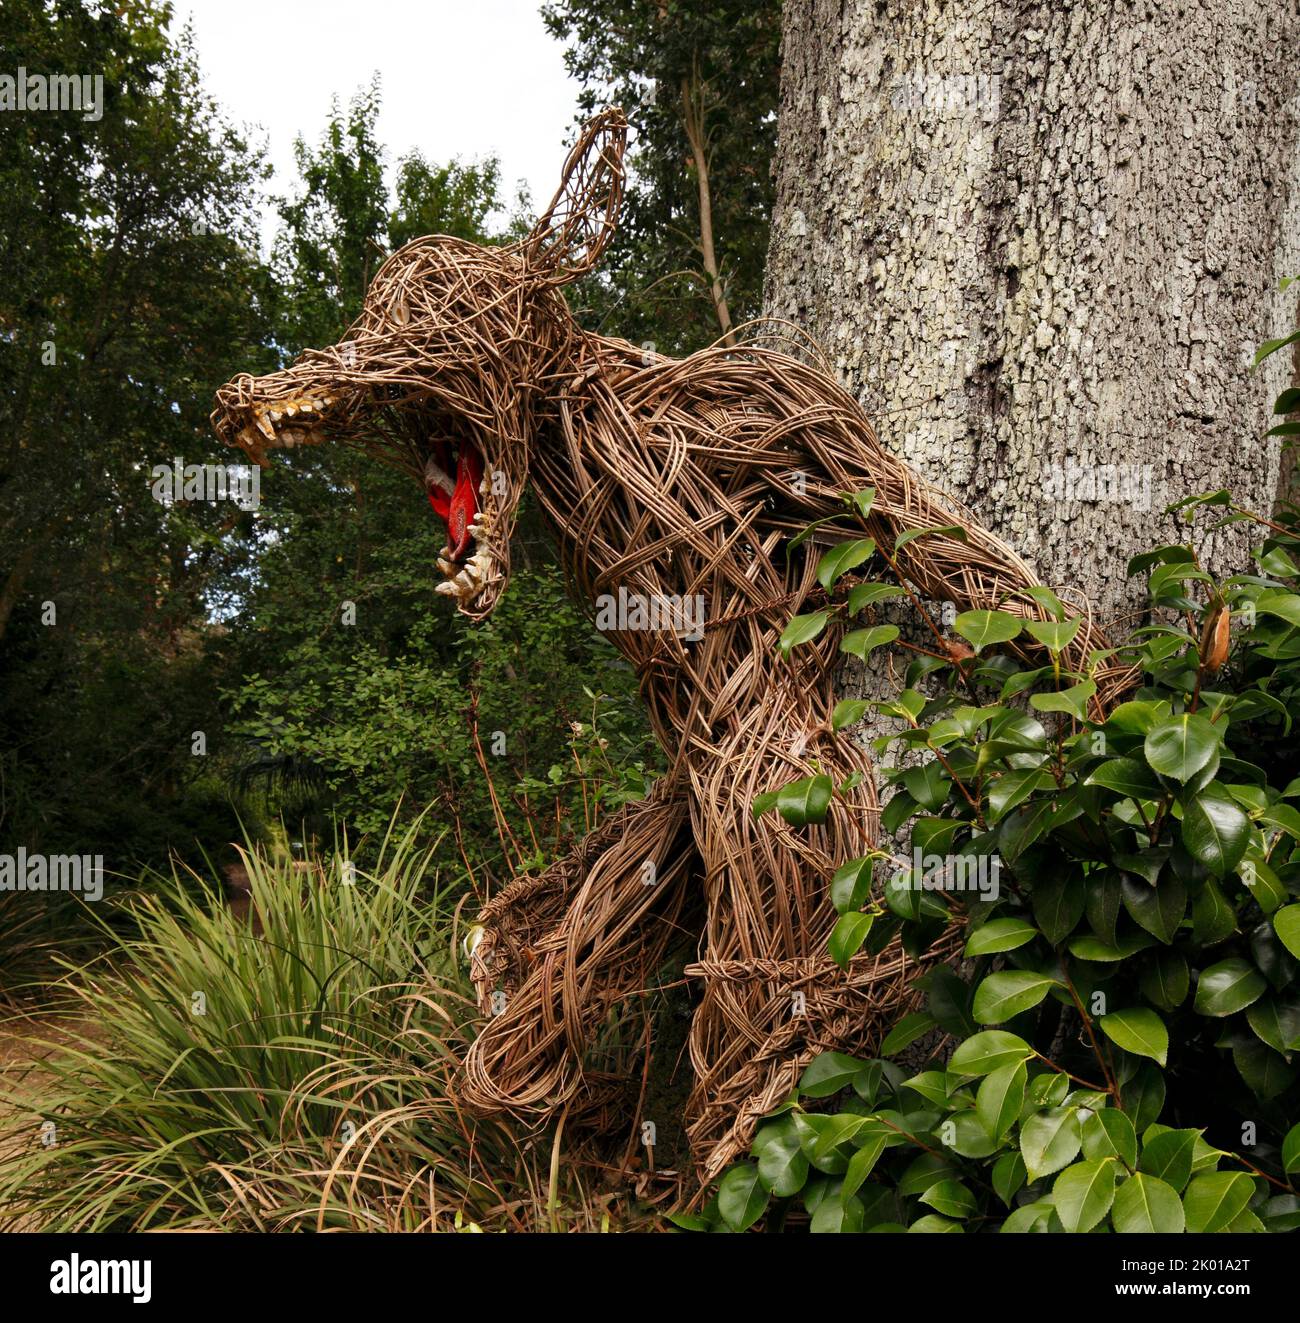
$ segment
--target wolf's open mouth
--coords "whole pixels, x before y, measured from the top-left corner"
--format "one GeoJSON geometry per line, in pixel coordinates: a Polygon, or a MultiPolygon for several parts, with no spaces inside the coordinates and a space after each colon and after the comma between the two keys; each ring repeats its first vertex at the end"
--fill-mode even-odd
{"type": "Polygon", "coordinates": [[[254,381],[250,378],[229,403],[220,430],[258,462],[265,464],[267,448],[315,445],[327,439],[348,439],[422,480],[430,505],[445,523],[447,540],[436,561],[444,580],[435,586],[437,592],[453,597],[462,609],[476,602],[489,584],[499,582],[504,575],[493,539],[502,526],[502,513],[481,449],[463,435],[449,439],[432,439],[439,432],[450,431],[445,418],[413,401],[397,399],[373,401],[348,390],[333,394],[310,390],[280,391],[270,400],[249,400],[242,394],[254,381]]]}
{"type": "Polygon", "coordinates": [[[424,480],[430,504],[446,525],[448,540],[436,562],[445,579],[436,588],[437,592],[453,596],[462,604],[472,601],[485,585],[493,571],[491,535],[495,524],[491,483],[479,451],[469,442],[452,443],[439,441],[431,443],[424,467],[424,480]]]}

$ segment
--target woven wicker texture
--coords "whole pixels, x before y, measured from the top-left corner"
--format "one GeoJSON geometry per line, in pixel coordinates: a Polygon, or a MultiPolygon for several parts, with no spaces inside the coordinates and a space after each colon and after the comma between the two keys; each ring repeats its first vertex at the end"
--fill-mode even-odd
{"type": "MultiPolygon", "coordinates": [[[[428,486],[437,444],[480,455],[485,466],[471,563],[443,563],[444,589],[476,620],[489,614],[509,578],[509,533],[526,479],[553,525],[574,593],[592,606],[613,599],[667,608],[648,626],[609,634],[633,667],[670,769],[645,800],[622,811],[544,874],[517,878],[486,906],[471,970],[488,1018],[464,1065],[460,1094],[468,1108],[541,1122],[557,1113],[626,1135],[636,1118],[619,1109],[623,1080],[591,1065],[591,1049],[612,1017],[663,978],[673,948],[696,943],[686,974],[699,989],[689,1041],[694,1080],[687,1125],[700,1176],[710,1178],[747,1147],[758,1118],[785,1098],[817,1050],[869,1051],[916,999],[910,983],[919,968],[896,943],[841,970],[825,953],[835,915],[827,891],[833,869],[879,844],[879,808],[870,755],[856,740],[830,732],[843,617],[784,660],[775,644],[790,616],[826,601],[814,573],[824,546],[864,532],[828,524],[791,555],[788,540],[811,522],[844,511],[843,493],[876,488],[866,528],[924,600],[1049,618],[1026,591],[1038,582],[1019,556],[880,445],[860,407],[824,368],[758,343],[713,349],[677,361],[577,327],[558,287],[594,269],[615,227],[623,184],[624,117],[614,109],[589,122],[566,163],[556,199],[524,242],[496,249],[434,235],[395,252],[376,275],[360,318],[339,346],[304,354],[292,367],[259,379],[240,375],[217,395],[216,431],[264,464],[268,447],[334,441],[360,446],[428,486]],[[757,794],[819,771],[860,783],[834,800],[824,825],[795,830],[771,812],[755,820],[749,807],[757,794]],[[951,526],[965,536],[931,535],[894,548],[904,530],[951,526]],[[699,601],[703,614],[686,620],[670,608],[699,601]]],[[[1065,662],[1078,668],[1104,640],[1086,616],[1065,662]]],[[[1098,671],[1098,707],[1105,707],[1129,680],[1117,666],[1098,671]]],[[[960,944],[957,926],[929,958],[948,958],[960,944]]]]}

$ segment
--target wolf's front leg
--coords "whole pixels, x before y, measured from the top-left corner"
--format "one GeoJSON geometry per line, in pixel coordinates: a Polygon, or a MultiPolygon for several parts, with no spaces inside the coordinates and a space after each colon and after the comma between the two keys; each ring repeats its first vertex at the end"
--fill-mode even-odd
{"type": "Polygon", "coordinates": [[[691,1054],[697,1080],[688,1111],[688,1131],[697,1164],[707,1181],[747,1149],[759,1120],[788,1097],[811,1058],[824,1049],[874,1052],[882,1036],[915,1000],[910,980],[922,968],[903,954],[896,939],[878,957],[859,953],[845,972],[827,954],[827,939],[838,917],[829,899],[830,876],[839,865],[868,852],[878,839],[878,806],[867,753],[849,740],[832,735],[804,696],[782,686],[695,772],[696,828],[703,860],[709,915],[703,959],[685,971],[702,979],[703,995],[692,1024],[691,1054]],[[864,773],[859,785],[834,798],[824,825],[794,829],[774,809],[755,820],[750,807],[757,794],[822,771],[838,786],[854,772],[864,773]]]}
{"type": "Polygon", "coordinates": [[[684,927],[699,904],[691,889],[698,873],[687,804],[680,789],[664,781],[657,784],[647,799],[626,808],[580,844],[574,854],[535,879],[521,879],[484,910],[485,935],[474,955],[474,980],[488,1020],[467,1055],[458,1094],[470,1110],[485,1115],[508,1113],[540,1122],[592,1084],[595,1073],[584,1070],[584,1058],[611,1011],[652,985],[671,945],[690,934],[684,927]]]}

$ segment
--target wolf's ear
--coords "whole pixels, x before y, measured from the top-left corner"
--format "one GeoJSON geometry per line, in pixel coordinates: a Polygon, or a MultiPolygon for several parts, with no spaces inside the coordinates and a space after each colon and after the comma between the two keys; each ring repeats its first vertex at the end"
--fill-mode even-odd
{"type": "Polygon", "coordinates": [[[595,268],[613,235],[622,201],[625,179],[623,161],[628,125],[621,108],[608,108],[587,122],[563,166],[560,189],[520,247],[529,265],[547,284],[560,285],[580,278],[595,268]]]}

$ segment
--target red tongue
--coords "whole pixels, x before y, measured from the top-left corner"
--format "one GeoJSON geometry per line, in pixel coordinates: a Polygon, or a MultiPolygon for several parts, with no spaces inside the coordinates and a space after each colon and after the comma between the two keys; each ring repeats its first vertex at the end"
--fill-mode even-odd
{"type": "MultiPolygon", "coordinates": [[[[454,491],[449,498],[441,488],[429,488],[428,498],[432,507],[445,521],[447,528],[452,560],[459,560],[467,550],[470,539],[468,528],[479,508],[477,499],[483,472],[482,459],[472,445],[465,443],[460,447],[454,491]]],[[[435,448],[435,453],[445,468],[446,447],[440,442],[435,448]]]]}

